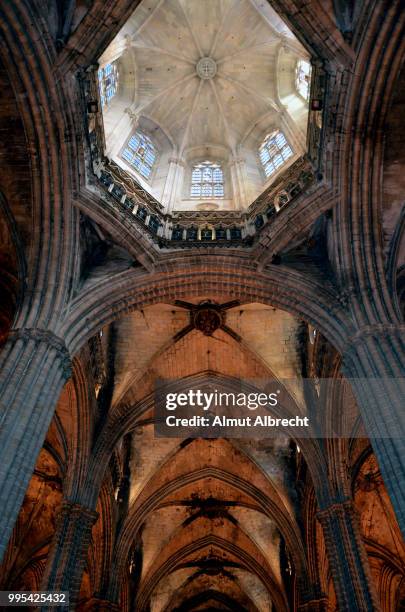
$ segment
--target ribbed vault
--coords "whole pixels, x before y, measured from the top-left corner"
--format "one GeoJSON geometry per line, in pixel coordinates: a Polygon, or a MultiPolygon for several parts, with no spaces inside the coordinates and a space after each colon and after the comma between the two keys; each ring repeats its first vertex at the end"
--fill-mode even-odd
{"type": "MultiPolygon", "coordinates": [[[[69,2],[17,0],[0,5],[1,101],[1,234],[8,256],[0,261],[8,297],[0,315],[13,329],[1,354],[1,545],[4,555],[0,576],[2,589],[71,591],[71,607],[86,612],[117,611],[185,612],[210,609],[255,612],[284,611],[400,609],[405,604],[404,550],[397,518],[403,522],[403,445],[399,436],[365,438],[371,423],[402,427],[400,395],[393,381],[402,369],[403,225],[398,194],[403,183],[403,133],[398,128],[403,98],[404,13],[398,0],[360,3],[354,8],[342,0],[272,0],[272,4],[261,0],[125,0],[69,2]],[[133,209],[114,183],[101,185],[103,154],[121,161],[122,146],[137,128],[156,139],[159,169],[147,187],[159,197],[154,210],[186,212],[189,203],[183,192],[173,193],[173,175],[187,187],[187,170],[212,155],[234,176],[222,202],[224,210],[239,209],[239,217],[268,183],[263,176],[243,180],[243,167],[251,172],[258,143],[268,131],[283,126],[297,155],[305,150],[306,103],[297,97],[291,79],[297,58],[310,55],[321,68],[325,87],[313,101],[324,108],[324,114],[311,109],[312,127],[319,126],[319,159],[312,158],[314,181],[276,213],[259,234],[239,243],[187,243],[172,249],[171,220],[152,234],[150,214],[138,223],[137,211],[151,203],[144,189],[133,209]],[[342,440],[171,439],[155,438],[154,382],[162,376],[200,384],[210,375],[226,390],[239,377],[310,378],[328,419],[348,405],[349,437],[342,440]],[[117,62],[121,87],[103,113],[107,149],[92,157],[97,145],[93,128],[100,117],[97,90],[85,92],[97,63],[117,62]],[[377,398],[345,383],[326,399],[321,380],[330,377],[336,382],[371,375],[391,378],[377,398]],[[204,333],[182,301],[196,308],[208,299],[218,307],[232,303],[211,335],[204,333]],[[288,22],[288,30],[272,7],[288,22]],[[14,290],[19,276],[21,296],[14,290]]],[[[300,384],[287,388],[292,407],[298,411],[307,407],[300,384]]],[[[203,201],[191,213],[217,209],[219,202],[203,201]]],[[[264,209],[248,223],[263,223],[264,209]]]]}
{"type": "Polygon", "coordinates": [[[259,148],[268,131],[280,129],[285,133],[293,151],[284,169],[304,152],[308,104],[295,87],[296,64],[299,59],[309,59],[306,51],[269,4],[251,0],[205,0],[204,4],[196,0],[167,0],[163,3],[155,0],[140,4],[118,35],[100,58],[100,67],[114,66],[118,75],[117,93],[103,108],[107,155],[132,175],[169,210],[224,210],[246,208],[269,183],[259,161],[259,148]],[[194,201],[190,196],[190,184],[193,165],[206,159],[220,163],[224,176],[224,194],[217,201],[208,194],[194,201]],[[158,156],[150,175],[135,170],[123,153],[127,140],[138,129],[150,138],[158,156]]]}

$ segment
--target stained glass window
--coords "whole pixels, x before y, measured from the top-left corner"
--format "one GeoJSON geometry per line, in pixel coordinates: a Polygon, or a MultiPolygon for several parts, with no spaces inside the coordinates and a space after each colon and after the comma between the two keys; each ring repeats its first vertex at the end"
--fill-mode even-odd
{"type": "Polygon", "coordinates": [[[192,172],[190,196],[194,198],[220,198],[224,197],[224,180],[222,168],[220,164],[206,160],[206,161],[194,165],[192,172]]]}
{"type": "Polygon", "coordinates": [[[147,179],[150,178],[154,164],[156,160],[156,150],[150,138],[141,132],[137,130],[130,138],[127,143],[122,154],[123,159],[136,169],[141,175],[147,179]]]}
{"type": "Polygon", "coordinates": [[[299,94],[308,102],[310,91],[311,67],[309,62],[305,60],[298,60],[296,66],[295,82],[296,88],[299,94]]]}
{"type": "Polygon", "coordinates": [[[279,129],[267,135],[259,149],[259,155],[266,177],[270,176],[274,173],[285,163],[287,159],[293,155],[293,151],[286,139],[284,135],[279,129]]]}
{"type": "Polygon", "coordinates": [[[98,70],[98,77],[100,94],[101,102],[102,107],[109,104],[112,99],[115,95],[117,91],[118,83],[118,72],[116,64],[111,63],[106,65],[98,70]]]}

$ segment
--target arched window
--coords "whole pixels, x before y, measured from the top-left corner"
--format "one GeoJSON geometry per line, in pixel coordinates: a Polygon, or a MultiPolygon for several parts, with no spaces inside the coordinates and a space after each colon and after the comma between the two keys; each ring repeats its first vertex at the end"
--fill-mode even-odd
{"type": "Polygon", "coordinates": [[[154,164],[156,160],[156,149],[149,137],[137,130],[129,139],[121,156],[140,173],[144,178],[149,179],[150,178],[154,164]]]}
{"type": "Polygon", "coordinates": [[[270,176],[278,170],[293,153],[292,149],[281,131],[277,130],[267,135],[259,149],[259,155],[266,177],[270,176]]]}
{"type": "Polygon", "coordinates": [[[110,63],[101,68],[98,71],[98,77],[100,94],[101,102],[102,107],[109,104],[111,100],[115,95],[117,91],[118,81],[118,70],[116,64],[110,63]]]}
{"type": "Polygon", "coordinates": [[[209,197],[220,198],[224,197],[224,182],[223,171],[220,164],[206,160],[193,166],[191,181],[190,195],[194,198],[205,198],[209,197]]]}
{"type": "Polygon", "coordinates": [[[296,66],[295,81],[295,85],[298,92],[304,100],[308,101],[310,92],[311,66],[309,62],[305,60],[298,60],[296,66]]]}

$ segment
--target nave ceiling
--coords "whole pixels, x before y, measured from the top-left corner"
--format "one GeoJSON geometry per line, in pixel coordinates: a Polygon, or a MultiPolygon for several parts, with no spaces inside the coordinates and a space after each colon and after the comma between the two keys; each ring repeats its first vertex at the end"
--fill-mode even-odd
{"type": "MultiPolygon", "coordinates": [[[[368,440],[351,439],[347,446],[306,446],[305,441],[159,440],[152,438],[153,409],[149,398],[156,376],[200,376],[213,369],[219,377],[253,374],[299,378],[303,347],[314,379],[323,374],[339,376],[339,356],[318,330],[314,345],[314,330],[299,315],[310,300],[302,287],[313,284],[309,311],[323,323],[322,301],[328,296],[327,308],[338,316],[348,306],[327,265],[317,279],[309,252],[318,249],[311,224],[329,210],[326,235],[330,260],[338,249],[336,227],[338,195],[326,188],[338,149],[328,122],[326,136],[327,165],[312,190],[283,210],[252,256],[249,250],[230,249],[222,256],[212,250],[192,248],[190,255],[161,252],[144,229],[134,231],[123,212],[81,185],[72,198],[83,219],[89,217],[103,239],[108,235],[110,260],[94,252],[94,262],[81,261],[82,269],[71,274],[65,268],[54,284],[68,283],[70,304],[55,310],[55,331],[65,330],[74,349],[74,375],[65,387],[38,461],[1,571],[3,584],[17,588],[39,589],[57,524],[58,508],[68,495],[86,507],[95,505],[97,512],[84,567],[78,610],[97,609],[99,600],[119,601],[123,611],[138,604],[157,612],[209,609],[267,611],[274,602],[277,610],[289,609],[297,578],[309,575],[334,611],[338,607],[314,492],[317,480],[332,484],[337,475],[349,474],[362,535],[383,612],[396,608],[403,594],[403,552],[397,522],[368,440]],[[188,311],[175,304],[176,292],[190,304],[214,298],[220,303],[234,299],[232,284],[244,282],[254,301],[231,307],[224,317],[233,335],[219,328],[211,337],[194,328],[177,338],[191,320],[188,311]],[[274,302],[281,293],[295,315],[256,300],[270,286],[274,302]],[[144,309],[136,306],[139,285],[149,291],[144,309]],[[303,283],[295,287],[291,269],[301,271],[303,283]],[[185,286],[192,273],[194,294],[187,295],[185,286]],[[76,342],[71,320],[84,336],[76,342]],[[158,279],[166,274],[171,281],[162,289],[158,279]],[[197,294],[198,273],[205,291],[197,294]]],[[[18,173],[10,172],[3,186],[23,239],[30,265],[38,252],[28,248],[31,225],[28,159],[34,141],[25,147],[23,129],[18,129],[18,173]]],[[[159,120],[177,147],[194,148],[205,142],[207,118],[196,122],[197,129],[187,134],[176,104],[171,107],[177,130],[170,126],[162,105],[151,101],[151,95],[142,91],[145,116],[139,123],[146,130],[159,120]]],[[[387,138],[384,204],[386,253],[396,228],[398,203],[395,185],[401,138],[396,125],[402,102],[398,93],[390,127],[395,134],[395,145],[387,138]]],[[[243,87],[223,78],[238,94],[241,105],[235,130],[225,131],[223,119],[208,138],[231,151],[255,118],[243,87]]],[[[264,81],[262,60],[275,62],[272,40],[259,56],[246,47],[242,54],[253,70],[243,83],[252,88],[251,74],[256,71],[266,93],[266,104],[278,104],[273,81],[264,81]]],[[[153,92],[167,96],[169,84],[154,58],[146,23],[143,40],[127,49],[129,56],[138,54],[140,71],[151,65],[159,77],[153,92]]],[[[351,54],[332,29],[330,56],[338,62],[351,54]]],[[[267,26],[252,9],[243,2],[260,44],[267,26]]],[[[167,11],[156,15],[156,21],[178,19],[182,3],[166,2],[167,11]]],[[[273,39],[298,49],[278,20],[273,39]]],[[[192,48],[197,29],[185,23],[183,31],[192,48]]],[[[19,122],[16,105],[2,102],[13,122],[19,122]]],[[[123,119],[136,121],[136,95],[123,119]]],[[[359,426],[357,409],[349,389],[346,397],[353,405],[353,421],[359,426]]],[[[76,227],[72,244],[85,243],[76,227]]],[[[184,91],[189,107],[198,93],[184,91]]],[[[42,229],[37,225],[31,235],[36,245],[42,229]]],[[[329,96],[333,99],[336,73],[332,72],[329,96]]],[[[64,177],[67,202],[72,177],[64,177]]],[[[300,386],[289,390],[300,404],[300,386]]],[[[43,288],[31,293],[37,300],[45,294],[43,288]]],[[[6,314],[4,341],[12,319],[6,314]]],[[[124,25],[117,5],[118,20],[111,28],[124,25]]],[[[74,46],[63,49],[61,64],[74,46]]],[[[210,125],[219,120],[218,104],[210,125]]],[[[54,192],[36,188],[36,196],[54,192]]],[[[101,55],[102,40],[91,62],[101,55]]],[[[11,89],[8,81],[4,80],[3,94],[11,89]]],[[[10,233],[1,230],[8,246],[10,233]]],[[[68,72],[69,88],[75,77],[68,72]]]]}

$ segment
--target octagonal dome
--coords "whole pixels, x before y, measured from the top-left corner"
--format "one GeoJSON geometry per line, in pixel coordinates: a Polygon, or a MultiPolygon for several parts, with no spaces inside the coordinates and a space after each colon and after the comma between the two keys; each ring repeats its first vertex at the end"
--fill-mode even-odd
{"type": "Polygon", "coordinates": [[[266,0],[143,0],[99,60],[99,77],[107,156],[129,173],[168,210],[244,210],[290,165],[305,152],[310,72],[309,55],[266,0]]]}

